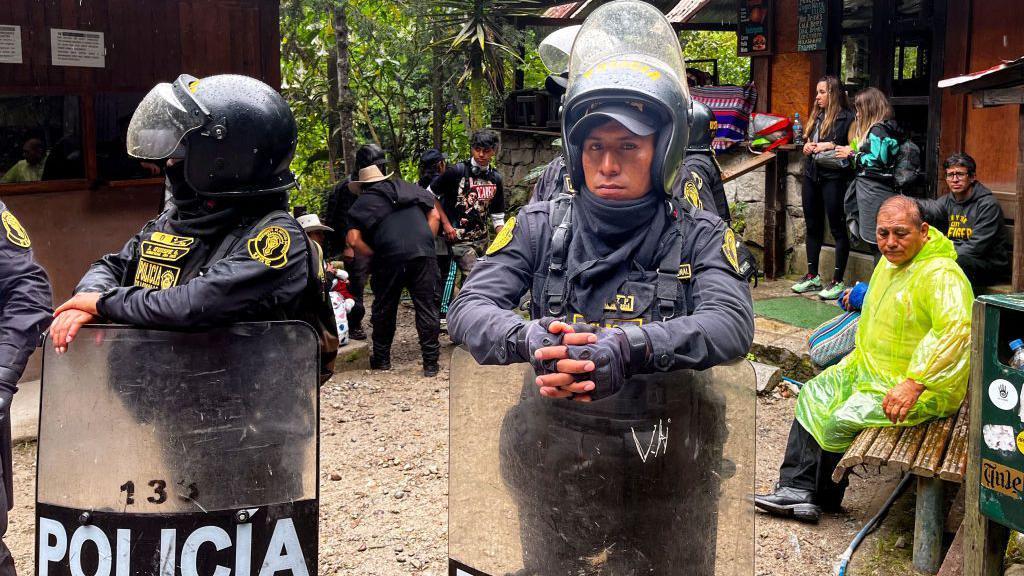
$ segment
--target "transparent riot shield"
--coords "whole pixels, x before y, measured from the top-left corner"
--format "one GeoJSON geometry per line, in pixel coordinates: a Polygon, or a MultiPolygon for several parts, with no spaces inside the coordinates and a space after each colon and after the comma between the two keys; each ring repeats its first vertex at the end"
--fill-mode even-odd
{"type": "Polygon", "coordinates": [[[751,500],[755,479],[755,374],[746,360],[702,372],[688,371],[638,376],[616,395],[588,404],[539,396],[530,366],[479,366],[464,349],[455,349],[451,365],[450,406],[449,573],[468,576],[617,576],[649,574],[660,576],[752,576],[754,568],[754,510],[751,500]]]}
{"type": "Polygon", "coordinates": [[[302,576],[317,573],[318,533],[318,343],[312,328],[301,322],[246,323],[202,333],[171,332],[115,326],[85,326],[64,355],[55,355],[48,341],[44,358],[37,466],[36,571],[37,575],[160,576],[208,574],[248,576],[279,574],[302,576]]]}

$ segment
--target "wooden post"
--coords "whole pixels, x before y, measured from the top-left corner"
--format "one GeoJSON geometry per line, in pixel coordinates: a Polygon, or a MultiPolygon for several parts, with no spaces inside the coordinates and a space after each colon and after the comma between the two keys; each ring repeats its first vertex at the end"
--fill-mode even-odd
{"type": "Polygon", "coordinates": [[[944,525],[943,510],[943,481],[935,477],[929,478],[917,477],[917,486],[913,556],[913,565],[917,570],[930,574],[936,574],[941,566],[942,556],[942,541],[944,525]]]}
{"type": "Polygon", "coordinates": [[[1018,152],[1016,198],[1016,208],[1014,218],[1012,287],[1014,292],[1024,291],[1024,105],[1018,105],[1019,112],[1018,131],[1019,135],[1018,152]]]}
{"type": "Polygon", "coordinates": [[[785,269],[785,209],[784,202],[789,156],[789,152],[783,147],[775,149],[775,158],[765,165],[765,197],[764,220],[764,259],[763,266],[766,278],[773,279],[783,276],[785,269]]]}

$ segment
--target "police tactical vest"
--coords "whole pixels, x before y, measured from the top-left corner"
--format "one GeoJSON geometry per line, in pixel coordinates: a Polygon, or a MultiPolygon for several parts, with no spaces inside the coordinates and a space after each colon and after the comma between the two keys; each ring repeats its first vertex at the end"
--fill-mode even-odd
{"type": "MultiPolygon", "coordinates": [[[[690,262],[682,262],[682,247],[684,233],[683,206],[674,198],[671,203],[676,224],[680,231],[672,246],[661,259],[656,272],[631,271],[619,289],[614,302],[605,303],[601,320],[588,320],[604,327],[632,324],[640,326],[691,314],[694,308],[691,291],[692,268],[690,262]]],[[[552,233],[548,271],[539,305],[545,315],[565,319],[568,323],[589,322],[583,316],[569,308],[566,302],[569,289],[567,263],[572,236],[573,216],[573,195],[562,194],[550,201],[549,220],[552,227],[552,233]]]]}

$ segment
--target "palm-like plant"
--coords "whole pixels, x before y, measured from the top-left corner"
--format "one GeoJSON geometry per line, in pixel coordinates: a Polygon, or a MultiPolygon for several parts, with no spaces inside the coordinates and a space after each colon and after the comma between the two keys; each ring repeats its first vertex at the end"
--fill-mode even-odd
{"type": "Polygon", "coordinates": [[[468,83],[470,98],[470,128],[475,129],[483,127],[486,121],[485,104],[488,88],[497,95],[504,92],[506,58],[519,60],[512,28],[513,19],[517,16],[534,15],[541,9],[560,3],[551,0],[418,0],[426,19],[432,27],[440,32],[438,43],[446,47],[448,57],[464,56],[465,68],[459,79],[459,83],[468,83]]]}

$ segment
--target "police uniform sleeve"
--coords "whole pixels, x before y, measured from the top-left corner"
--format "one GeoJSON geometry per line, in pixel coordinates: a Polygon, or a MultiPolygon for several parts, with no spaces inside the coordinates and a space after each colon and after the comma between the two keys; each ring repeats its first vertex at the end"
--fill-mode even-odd
{"type": "Polygon", "coordinates": [[[489,249],[487,254],[477,262],[471,274],[449,309],[448,318],[449,333],[454,343],[463,345],[480,364],[508,364],[521,361],[510,346],[515,334],[526,322],[514,311],[529,288],[535,267],[533,244],[531,240],[529,215],[520,213],[519,217],[510,219],[489,249]]]}
{"type": "Polygon", "coordinates": [[[694,309],[691,315],[678,317],[668,321],[651,323],[643,327],[651,345],[651,361],[655,370],[668,371],[687,368],[704,369],[738,358],[748,352],[753,339],[754,330],[752,302],[748,286],[739,274],[734,239],[732,251],[728,249],[727,236],[732,239],[732,232],[719,220],[700,215],[684,239],[684,254],[689,256],[692,267],[692,296],[694,309]]]}
{"type": "Polygon", "coordinates": [[[32,351],[37,347],[40,334],[47,329],[52,319],[52,300],[50,284],[46,272],[34,259],[29,237],[12,213],[0,201],[0,219],[4,225],[0,229],[0,309],[0,387],[13,393],[32,351]]]}
{"type": "Polygon", "coordinates": [[[283,215],[270,221],[258,229],[250,230],[226,257],[212,264],[206,273],[181,285],[161,290],[133,286],[111,289],[99,301],[97,307],[102,316],[112,321],[146,327],[177,328],[204,328],[262,316],[293,303],[308,283],[308,250],[304,234],[292,218],[283,215]]]}

